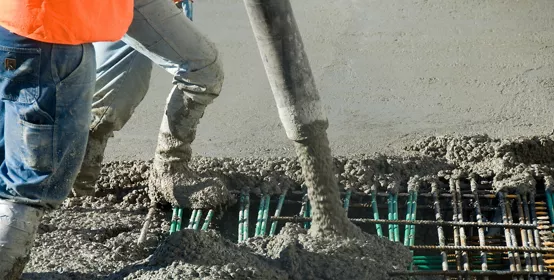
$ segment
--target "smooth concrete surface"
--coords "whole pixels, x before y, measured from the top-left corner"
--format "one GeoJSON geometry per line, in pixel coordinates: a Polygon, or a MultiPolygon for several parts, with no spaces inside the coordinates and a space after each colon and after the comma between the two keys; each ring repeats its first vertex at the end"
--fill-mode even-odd
{"type": "MultiPolygon", "coordinates": [[[[496,137],[506,137],[549,133],[553,130],[554,104],[554,0],[332,0],[292,0],[296,18],[301,30],[317,84],[330,120],[329,136],[334,154],[343,155],[380,152],[394,153],[419,138],[430,135],[451,134],[465,135],[483,133],[496,137]]],[[[196,0],[195,5],[195,22],[218,46],[222,55],[226,74],[223,93],[207,110],[201,122],[193,149],[196,154],[210,156],[242,157],[259,156],[290,156],[295,154],[280,124],[272,96],[242,0],[196,0]]],[[[150,159],[153,155],[165,100],[171,86],[169,75],[156,68],[153,74],[150,91],[129,122],[110,142],[106,154],[106,160],[150,159]]]]}

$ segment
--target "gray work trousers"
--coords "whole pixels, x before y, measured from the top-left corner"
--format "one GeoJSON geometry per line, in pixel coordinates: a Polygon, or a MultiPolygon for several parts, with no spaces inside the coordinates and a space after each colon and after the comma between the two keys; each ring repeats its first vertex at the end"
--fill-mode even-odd
{"type": "MultiPolygon", "coordinates": [[[[172,114],[179,113],[187,103],[183,100],[192,100],[204,108],[219,95],[223,81],[223,73],[217,50],[213,44],[195,28],[192,22],[169,0],[135,0],[134,19],[127,33],[121,41],[95,43],[97,63],[96,89],[93,99],[91,132],[108,136],[121,129],[130,118],[136,108],[143,99],[148,89],[152,68],[152,61],[174,76],[173,82],[175,86],[168,98],[160,130],[159,138],[172,137],[180,131],[185,130],[182,122],[173,121],[172,114]]],[[[172,156],[165,154],[161,156],[172,156]]]]}

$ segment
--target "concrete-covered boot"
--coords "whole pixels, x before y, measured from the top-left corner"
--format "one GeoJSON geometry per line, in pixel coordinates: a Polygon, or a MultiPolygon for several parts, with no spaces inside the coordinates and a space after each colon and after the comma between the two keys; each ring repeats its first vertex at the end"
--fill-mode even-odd
{"type": "Polygon", "coordinates": [[[28,260],[31,249],[33,246],[36,233],[44,212],[43,210],[29,206],[0,199],[0,279],[7,280],[12,280],[19,279],[28,260]]]}
{"type": "Polygon", "coordinates": [[[175,86],[168,99],[160,130],[154,161],[151,170],[149,195],[153,201],[158,201],[162,198],[174,205],[189,208],[208,208],[217,206],[228,202],[231,198],[223,178],[216,176],[205,176],[198,174],[188,167],[192,155],[191,144],[195,140],[197,124],[204,113],[206,106],[189,98],[175,86]]]}
{"type": "Polygon", "coordinates": [[[99,177],[106,147],[108,140],[111,135],[106,135],[96,132],[90,132],[87,144],[86,151],[82,165],[73,187],[72,194],[75,196],[93,196],[95,192],[95,183],[99,177]]]}

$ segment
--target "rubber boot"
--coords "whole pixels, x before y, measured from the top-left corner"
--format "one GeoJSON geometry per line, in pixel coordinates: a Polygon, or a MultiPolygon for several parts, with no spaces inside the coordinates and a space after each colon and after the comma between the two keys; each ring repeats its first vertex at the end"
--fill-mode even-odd
{"type": "Polygon", "coordinates": [[[44,212],[43,210],[25,205],[15,203],[0,199],[0,279],[7,280],[12,280],[19,279],[28,260],[31,249],[33,246],[36,233],[44,212]]]}
{"type": "Polygon", "coordinates": [[[210,208],[228,202],[230,196],[223,178],[212,174],[205,176],[198,174],[188,167],[192,155],[191,144],[195,140],[197,126],[204,113],[206,105],[194,101],[176,87],[174,87],[168,98],[161,126],[155,155],[151,173],[149,195],[154,202],[159,202],[163,199],[171,204],[185,208],[210,208]]]}
{"type": "Polygon", "coordinates": [[[95,192],[95,184],[99,177],[102,166],[104,155],[108,140],[111,135],[107,135],[97,132],[90,132],[87,144],[86,151],[82,165],[73,187],[72,194],[75,196],[94,196],[95,192]]]}

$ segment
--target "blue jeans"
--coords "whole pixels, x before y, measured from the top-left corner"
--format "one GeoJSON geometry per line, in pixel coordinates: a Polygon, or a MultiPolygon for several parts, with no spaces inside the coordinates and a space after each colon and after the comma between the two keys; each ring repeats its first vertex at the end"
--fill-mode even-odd
{"type": "Polygon", "coordinates": [[[83,160],[91,118],[90,111],[95,82],[95,58],[92,44],[74,45],[76,46],[45,43],[21,37],[0,27],[0,198],[30,205],[52,209],[58,207],[69,193],[83,160]]]}

